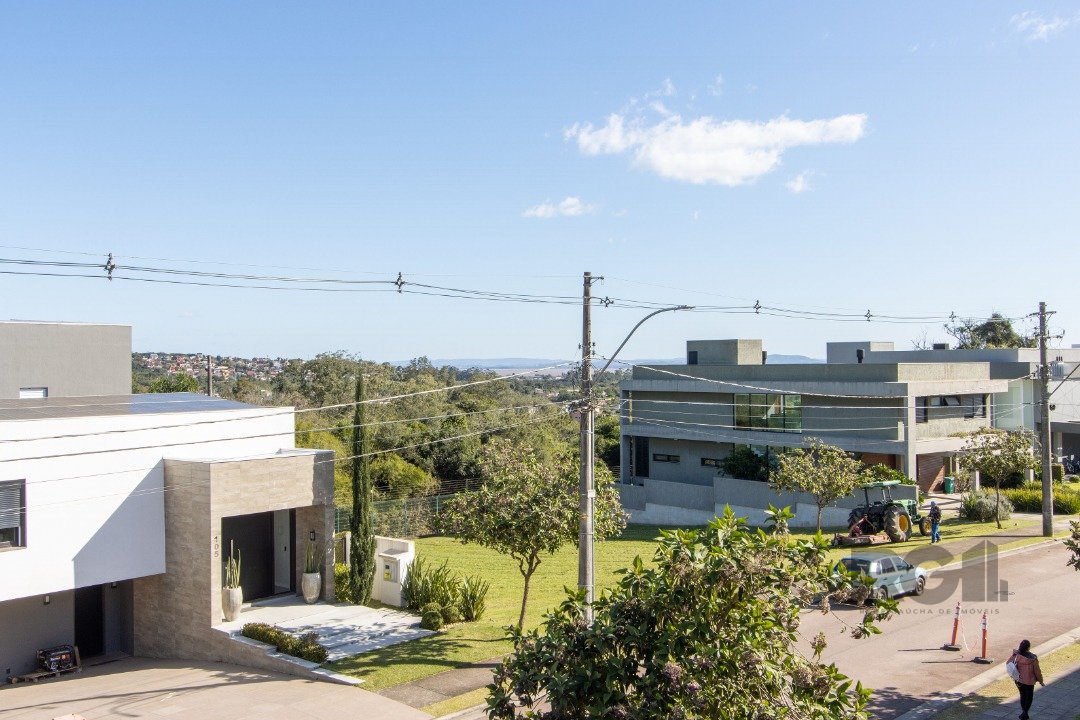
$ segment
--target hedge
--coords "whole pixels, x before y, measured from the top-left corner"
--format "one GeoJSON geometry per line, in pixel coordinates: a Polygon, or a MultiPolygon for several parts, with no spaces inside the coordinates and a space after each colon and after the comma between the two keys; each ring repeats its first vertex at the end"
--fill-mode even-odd
{"type": "MultiPolygon", "coordinates": [[[[1042,513],[1042,486],[1025,486],[1017,489],[1002,490],[1002,495],[1009,498],[1017,512],[1042,513]]],[[[1070,515],[1080,513],[1080,492],[1064,487],[1058,486],[1053,489],[1054,498],[1053,509],[1056,514],[1070,515]]]]}
{"type": "Polygon", "coordinates": [[[259,641],[274,645],[278,651],[289,655],[320,664],[325,663],[328,657],[328,652],[326,648],[317,642],[317,633],[311,632],[297,636],[265,623],[246,623],[241,630],[241,635],[259,641]]]}

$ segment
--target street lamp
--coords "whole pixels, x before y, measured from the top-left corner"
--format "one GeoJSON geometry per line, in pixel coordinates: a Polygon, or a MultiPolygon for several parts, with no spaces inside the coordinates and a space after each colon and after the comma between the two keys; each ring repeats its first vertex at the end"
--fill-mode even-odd
{"type": "MultiPolygon", "coordinates": [[[[594,417],[595,409],[592,392],[593,377],[591,347],[591,273],[585,273],[583,324],[581,400],[571,410],[571,415],[580,421],[580,468],[579,501],[580,524],[579,533],[579,589],[585,590],[585,620],[592,624],[595,576],[594,551],[595,486],[594,473],[595,442],[594,429],[594,417]]],[[[683,310],[691,310],[693,306],[682,305],[658,309],[642,318],[631,330],[597,375],[604,373],[638,328],[649,319],[661,313],[683,310]]]]}

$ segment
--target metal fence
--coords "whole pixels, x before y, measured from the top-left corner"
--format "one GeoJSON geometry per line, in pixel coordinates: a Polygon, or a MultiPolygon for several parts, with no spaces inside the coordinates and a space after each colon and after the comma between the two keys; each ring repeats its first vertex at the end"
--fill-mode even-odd
{"type": "MultiPolygon", "coordinates": [[[[442,505],[454,494],[444,494],[424,497],[379,500],[372,502],[375,534],[397,537],[412,537],[434,533],[433,519],[441,511],[442,505]]],[[[336,507],[335,531],[340,532],[349,529],[351,518],[351,507],[336,507]]]]}

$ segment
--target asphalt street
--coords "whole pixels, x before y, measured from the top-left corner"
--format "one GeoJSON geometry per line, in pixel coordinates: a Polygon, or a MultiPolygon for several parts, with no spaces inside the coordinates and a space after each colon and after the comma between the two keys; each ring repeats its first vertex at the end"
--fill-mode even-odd
{"type": "MultiPolygon", "coordinates": [[[[1068,551],[1059,542],[999,557],[988,543],[986,560],[931,573],[924,596],[899,597],[900,613],[881,625],[883,634],[857,640],[840,631],[844,622],[857,623],[865,609],[840,606],[830,616],[808,610],[799,631],[804,638],[812,638],[819,630],[826,634],[829,644],[822,659],[835,663],[841,671],[874,690],[875,717],[891,719],[985,671],[989,666],[972,661],[981,654],[981,624],[983,612],[987,614],[988,632],[987,656],[1002,664],[1021,639],[1028,638],[1034,646],[1080,626],[1080,574],[1065,566],[1068,551]],[[950,638],[956,602],[961,602],[960,652],[940,649],[950,638]]],[[[915,565],[940,549],[924,546],[906,556],[915,565]]]]}

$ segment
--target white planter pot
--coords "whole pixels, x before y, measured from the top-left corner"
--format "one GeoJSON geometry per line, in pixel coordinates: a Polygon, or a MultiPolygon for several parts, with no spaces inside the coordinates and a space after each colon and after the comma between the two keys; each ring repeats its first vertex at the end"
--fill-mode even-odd
{"type": "Polygon", "coordinates": [[[239,618],[243,601],[243,597],[242,588],[222,588],[222,609],[226,621],[231,622],[239,618]]]}
{"type": "Polygon", "coordinates": [[[303,597],[306,603],[311,604],[317,601],[321,593],[321,588],[322,582],[321,573],[303,573],[301,585],[303,597]]]}

